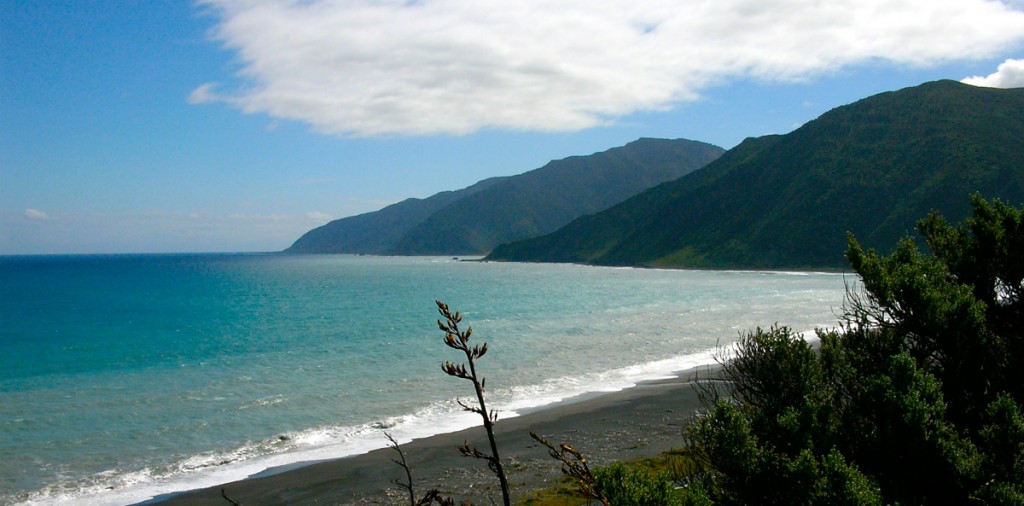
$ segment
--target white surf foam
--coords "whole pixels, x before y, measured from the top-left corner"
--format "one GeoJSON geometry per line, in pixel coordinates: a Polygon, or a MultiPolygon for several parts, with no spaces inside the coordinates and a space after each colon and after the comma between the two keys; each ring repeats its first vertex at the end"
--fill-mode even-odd
{"type": "MultiPolygon", "coordinates": [[[[19,499],[23,505],[74,504],[100,506],[140,503],[162,496],[216,485],[325,460],[363,454],[387,446],[386,431],[401,443],[480,425],[479,415],[464,411],[455,398],[431,404],[409,414],[377,420],[354,426],[326,426],[281,435],[267,440],[250,443],[227,451],[206,453],[189,457],[165,468],[128,471],[109,470],[77,483],[56,484],[19,499]]],[[[729,344],[656,361],[631,365],[616,369],[550,379],[537,384],[515,386],[488,392],[489,408],[497,410],[500,420],[596,393],[613,392],[633,387],[642,382],[670,378],[681,372],[712,364],[733,352],[733,344],[729,344]]],[[[810,342],[817,338],[813,330],[800,333],[810,342]]],[[[279,399],[272,397],[255,401],[259,403],[277,403],[279,399]]],[[[475,403],[475,399],[465,396],[462,401],[475,403]]]]}

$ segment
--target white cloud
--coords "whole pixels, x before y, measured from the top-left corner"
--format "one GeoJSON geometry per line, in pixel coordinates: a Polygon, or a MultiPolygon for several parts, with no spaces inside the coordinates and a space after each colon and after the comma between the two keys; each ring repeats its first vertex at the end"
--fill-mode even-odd
{"type": "Polygon", "coordinates": [[[29,219],[34,220],[45,220],[49,219],[49,215],[46,212],[31,208],[29,208],[24,211],[24,216],[29,219]]]}
{"type": "Polygon", "coordinates": [[[215,88],[219,85],[216,83],[204,83],[193,90],[187,99],[188,104],[206,104],[226,100],[226,98],[219,95],[215,92],[215,88]]]}
{"type": "Polygon", "coordinates": [[[882,61],[911,66],[930,66],[954,60],[991,57],[1024,41],[1024,12],[1010,4],[991,0],[637,0],[626,1],[590,0],[496,2],[485,0],[314,0],[298,1],[204,0],[220,18],[213,35],[238,56],[243,87],[231,92],[216,92],[212,83],[200,85],[189,98],[190,103],[226,102],[246,112],[308,123],[321,132],[341,136],[465,134],[488,128],[569,132],[608,123],[631,112],[665,109],[698,97],[703,89],[726,80],[751,78],[764,81],[806,80],[858,63],[882,61]]]}
{"type": "Polygon", "coordinates": [[[1024,87],[1024,59],[1009,59],[999,65],[996,72],[987,76],[976,76],[964,78],[961,82],[977,86],[1000,88],[1013,88],[1024,87]]]}

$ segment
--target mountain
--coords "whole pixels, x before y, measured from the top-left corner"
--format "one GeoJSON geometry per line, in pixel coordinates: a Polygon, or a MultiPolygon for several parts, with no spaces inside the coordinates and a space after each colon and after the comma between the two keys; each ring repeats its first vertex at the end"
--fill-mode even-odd
{"type": "Polygon", "coordinates": [[[384,208],[378,211],[335,220],[304,234],[285,252],[309,254],[318,253],[384,254],[390,253],[407,232],[439,210],[456,201],[478,192],[500,182],[503,178],[491,178],[477,183],[461,190],[441,192],[425,199],[410,198],[384,208]]]}
{"type": "Polygon", "coordinates": [[[580,218],[552,234],[496,247],[488,260],[571,262],[599,264],[713,268],[806,268],[843,267],[847,231],[853,232],[861,243],[887,252],[902,237],[913,234],[915,222],[935,209],[954,222],[968,216],[970,193],[979,192],[986,198],[998,197],[1016,205],[1024,200],[1024,89],[979,88],[952,81],[939,81],[870,97],[830,111],[789,134],[748,139],[699,171],[650,189],[603,212],[580,218]]]}
{"type": "Polygon", "coordinates": [[[587,156],[577,156],[551,162],[541,168],[516,176],[488,179],[462,190],[440,193],[426,199],[408,199],[375,212],[336,220],[308,232],[287,249],[286,253],[353,253],[414,255],[485,254],[498,244],[551,232],[580,216],[605,209],[657,184],[675,179],[703,166],[720,156],[725,151],[713,145],[687,140],[640,139],[621,147],[587,156]]]}

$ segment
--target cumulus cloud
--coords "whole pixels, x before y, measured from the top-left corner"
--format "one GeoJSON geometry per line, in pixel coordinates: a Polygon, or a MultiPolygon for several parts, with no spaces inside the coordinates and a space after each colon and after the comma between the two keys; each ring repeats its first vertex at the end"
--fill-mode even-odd
{"type": "Polygon", "coordinates": [[[855,64],[880,61],[912,66],[930,66],[954,60],[990,57],[1024,40],[1024,11],[1013,4],[991,0],[638,0],[627,2],[592,0],[494,2],[486,0],[317,0],[295,1],[205,0],[219,19],[212,33],[239,60],[242,87],[221,93],[212,82],[197,87],[188,100],[193,103],[225,102],[246,112],[308,123],[318,131],[343,137],[394,135],[465,134],[488,128],[543,131],[571,131],[602,125],[633,112],[660,110],[697,98],[706,87],[734,79],[754,79],[768,82],[806,80],[855,64]]]}
{"type": "Polygon", "coordinates": [[[29,219],[34,220],[45,220],[49,218],[49,216],[46,212],[31,208],[27,208],[24,212],[24,216],[29,219]]]}
{"type": "Polygon", "coordinates": [[[1024,59],[1009,59],[998,66],[996,72],[987,76],[976,76],[964,78],[961,82],[977,86],[1000,88],[1013,88],[1024,87],[1024,59]]]}

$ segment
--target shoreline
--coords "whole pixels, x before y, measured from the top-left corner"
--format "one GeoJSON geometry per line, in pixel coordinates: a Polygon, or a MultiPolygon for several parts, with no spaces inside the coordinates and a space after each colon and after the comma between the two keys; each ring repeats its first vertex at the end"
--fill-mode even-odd
{"type": "MultiPolygon", "coordinates": [[[[518,416],[499,420],[495,427],[498,444],[515,500],[558,483],[561,479],[560,463],[548,456],[546,449],[531,439],[529,433],[536,432],[556,444],[564,442],[581,451],[593,465],[602,466],[618,461],[653,456],[683,446],[682,430],[700,406],[692,382],[711,376],[720,366],[716,364],[706,364],[675,373],[671,378],[646,381],[616,392],[585,394],[524,412],[518,416]]],[[[222,487],[232,499],[246,506],[325,503],[346,506],[392,504],[408,504],[408,494],[390,481],[404,478],[404,471],[391,460],[399,456],[392,448],[383,448],[359,455],[268,469],[245,479],[212,487],[159,496],[139,504],[221,506],[229,503],[220,496],[222,487]]],[[[416,439],[401,446],[412,470],[417,496],[434,487],[459,502],[466,500],[487,505],[489,497],[501,498],[497,480],[482,461],[461,456],[455,447],[465,442],[482,449],[489,447],[481,424],[468,429],[416,439]]]]}

